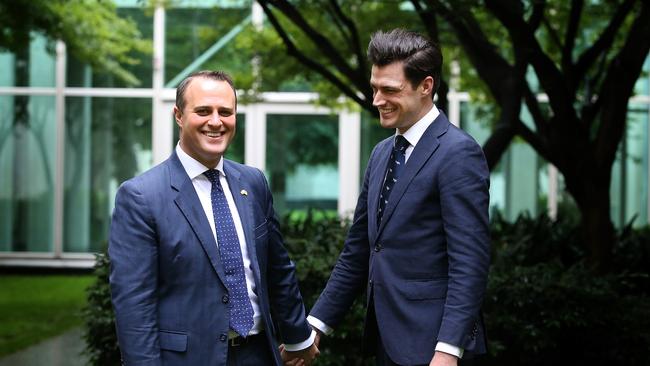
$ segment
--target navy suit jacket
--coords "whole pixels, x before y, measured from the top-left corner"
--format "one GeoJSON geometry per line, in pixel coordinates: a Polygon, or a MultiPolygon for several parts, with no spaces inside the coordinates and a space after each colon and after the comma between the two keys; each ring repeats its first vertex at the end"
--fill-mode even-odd
{"type": "MultiPolygon", "coordinates": [[[[208,220],[193,185],[177,156],[174,152],[169,159],[139,176],[125,182],[117,192],[109,240],[109,253],[111,261],[110,281],[119,343],[124,363],[128,365],[226,365],[229,322],[229,304],[219,253],[208,220]]],[[[263,173],[256,169],[224,159],[224,170],[241,219],[252,264],[265,334],[277,365],[281,365],[275,336],[290,344],[302,342],[309,337],[311,329],[306,321],[304,307],[295,276],[295,269],[285,249],[272,204],[272,197],[263,173]]]]}
{"type": "MultiPolygon", "coordinates": [[[[371,154],[350,230],[346,242],[325,289],[310,314],[334,328],[340,322],[358,294],[367,288],[368,302],[372,301],[378,327],[385,351],[393,361],[399,364],[429,364],[438,341],[461,347],[468,353],[484,353],[486,348],[480,309],[486,285],[489,260],[488,208],[489,202],[489,171],[481,148],[469,135],[449,123],[442,113],[428,128],[413,150],[391,194],[381,222],[377,222],[378,201],[393,144],[393,136],[380,142],[371,154]]],[[[376,345],[376,334],[369,334],[366,326],[365,343],[376,345]]]]}

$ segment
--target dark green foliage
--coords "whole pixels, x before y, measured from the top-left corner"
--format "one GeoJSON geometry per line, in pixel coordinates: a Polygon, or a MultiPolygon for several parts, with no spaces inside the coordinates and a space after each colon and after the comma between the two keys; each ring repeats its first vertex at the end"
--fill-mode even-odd
{"type": "MultiPolygon", "coordinates": [[[[542,215],[536,218],[523,214],[513,223],[508,223],[499,216],[494,216],[491,228],[493,253],[484,310],[488,338],[489,354],[475,360],[476,365],[522,365],[605,364],[650,365],[650,279],[648,273],[650,266],[650,228],[635,230],[628,226],[619,233],[613,256],[615,271],[597,275],[584,264],[585,252],[578,233],[577,220],[564,215],[554,222],[542,215]]],[[[281,222],[286,244],[296,268],[307,310],[312,306],[325,285],[343,244],[349,225],[348,221],[310,211],[306,216],[296,219],[289,215],[281,222]]],[[[105,256],[98,256],[97,281],[89,290],[89,305],[85,312],[87,351],[94,365],[115,365],[119,359],[108,286],[108,261],[105,256]]],[[[374,361],[362,359],[361,345],[365,309],[361,295],[334,334],[323,338],[318,365],[369,365],[374,361]]]]}
{"type": "MultiPolygon", "coordinates": [[[[309,211],[306,217],[296,220],[286,216],[282,224],[286,247],[296,265],[301,290],[307,310],[311,309],[324,287],[328,279],[341,250],[350,222],[326,215],[316,215],[313,211],[309,211]],[[316,220],[315,216],[325,216],[316,220]]],[[[360,296],[349,311],[346,317],[332,335],[322,338],[320,346],[321,355],[317,361],[318,365],[358,365],[371,364],[363,359],[361,350],[363,327],[365,315],[365,306],[364,299],[360,296]]]]}
{"type": "Polygon", "coordinates": [[[561,217],[555,223],[544,216],[533,218],[523,215],[514,223],[508,223],[497,217],[492,224],[493,255],[484,310],[489,342],[489,356],[480,359],[480,365],[519,365],[602,364],[649,365],[650,359],[647,350],[650,345],[650,293],[648,289],[650,230],[625,231],[619,235],[615,262],[620,264],[620,271],[597,275],[585,265],[583,248],[575,221],[561,217]]]}
{"type": "Polygon", "coordinates": [[[95,274],[97,278],[95,282],[87,289],[88,301],[87,307],[83,310],[83,316],[85,323],[85,330],[84,337],[86,344],[85,352],[89,358],[89,364],[97,366],[107,366],[120,365],[120,354],[115,329],[115,319],[111,302],[109,283],[110,262],[107,254],[100,254],[96,256],[95,274]]]}

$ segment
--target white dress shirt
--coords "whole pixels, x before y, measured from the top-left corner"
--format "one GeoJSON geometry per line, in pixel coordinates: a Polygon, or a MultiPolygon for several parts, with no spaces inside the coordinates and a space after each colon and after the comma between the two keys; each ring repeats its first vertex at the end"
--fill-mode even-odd
{"type": "MultiPolygon", "coordinates": [[[[250,258],[246,244],[246,240],[239,213],[227,181],[223,167],[223,158],[221,158],[215,169],[219,172],[219,179],[229,207],[235,226],[241,249],[248,295],[254,312],[253,319],[253,326],[248,335],[258,334],[263,330],[262,319],[258,297],[255,291],[255,283],[250,258]]],[[[212,208],[211,197],[211,193],[212,185],[210,181],[203,173],[209,169],[186,153],[178,144],[176,147],[176,153],[184,169],[188,175],[194,187],[210,225],[215,241],[218,245],[215,222],[212,208]]],[[[285,348],[289,351],[301,350],[310,346],[314,342],[315,334],[312,332],[311,336],[306,340],[298,344],[286,344],[285,348]]],[[[236,332],[229,330],[229,338],[233,338],[237,336],[236,332]]]]}
{"type": "MultiPolygon", "coordinates": [[[[407,162],[414,148],[422,137],[424,133],[427,129],[434,121],[438,117],[440,113],[435,104],[430,111],[413,125],[402,135],[409,143],[409,145],[405,151],[405,163],[407,162]]],[[[462,348],[442,342],[438,342],[436,345],[435,350],[453,355],[462,358],[464,351],[462,348]]],[[[325,334],[331,334],[333,329],[318,319],[312,316],[308,316],[308,320],[312,326],[320,330],[325,334]]],[[[399,131],[397,129],[395,136],[400,135],[399,131]]]]}

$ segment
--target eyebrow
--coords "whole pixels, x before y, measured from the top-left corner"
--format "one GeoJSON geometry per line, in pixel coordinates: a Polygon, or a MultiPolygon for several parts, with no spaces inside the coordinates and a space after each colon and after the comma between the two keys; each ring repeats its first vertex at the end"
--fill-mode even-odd
{"type": "MultiPolygon", "coordinates": [[[[200,106],[196,106],[191,110],[193,111],[197,111],[204,110],[209,109],[207,110],[212,110],[215,108],[214,107],[207,105],[198,105],[200,106]]],[[[230,107],[226,106],[222,106],[217,108],[217,110],[220,112],[234,112],[235,108],[230,107]]]]}
{"type": "Polygon", "coordinates": [[[391,89],[400,90],[404,89],[404,85],[402,84],[391,84],[393,83],[385,84],[377,84],[375,81],[374,83],[371,79],[370,83],[373,88],[382,89],[391,89]]]}

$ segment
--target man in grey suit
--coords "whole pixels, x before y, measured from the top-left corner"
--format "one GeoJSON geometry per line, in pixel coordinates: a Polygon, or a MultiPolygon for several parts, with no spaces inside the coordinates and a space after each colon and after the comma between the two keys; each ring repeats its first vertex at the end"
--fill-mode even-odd
{"type": "Polygon", "coordinates": [[[283,359],[299,359],[300,363],[309,364],[319,352],[313,341],[315,336],[308,324],[293,265],[284,247],[266,179],[261,171],[224,159],[223,155],[234,137],[236,125],[236,94],[231,78],[223,72],[203,71],[189,76],[178,86],[174,113],[180,132],[180,141],[169,159],[139,176],[125,182],[118,190],[109,239],[109,253],[112,264],[110,280],[119,343],[124,365],[219,365],[238,366],[281,365],[283,359]],[[285,344],[282,356],[278,350],[277,338],[285,344]]]}
{"type": "Polygon", "coordinates": [[[376,355],[378,365],[455,365],[463,355],[485,353],[486,347],[480,309],[486,285],[489,261],[488,206],[489,171],[481,148],[469,135],[452,125],[433,103],[433,97],[440,81],[442,58],[440,49],[427,39],[415,33],[397,29],[390,32],[378,32],[373,35],[368,48],[368,56],[373,65],[370,80],[374,96],[373,104],[378,108],[381,126],[395,130],[395,135],[377,144],[371,154],[350,230],[343,249],[327,284],[310,314],[310,323],[322,333],[328,334],[338,325],[357,296],[365,289],[367,293],[367,309],[365,343],[376,355]]]}

